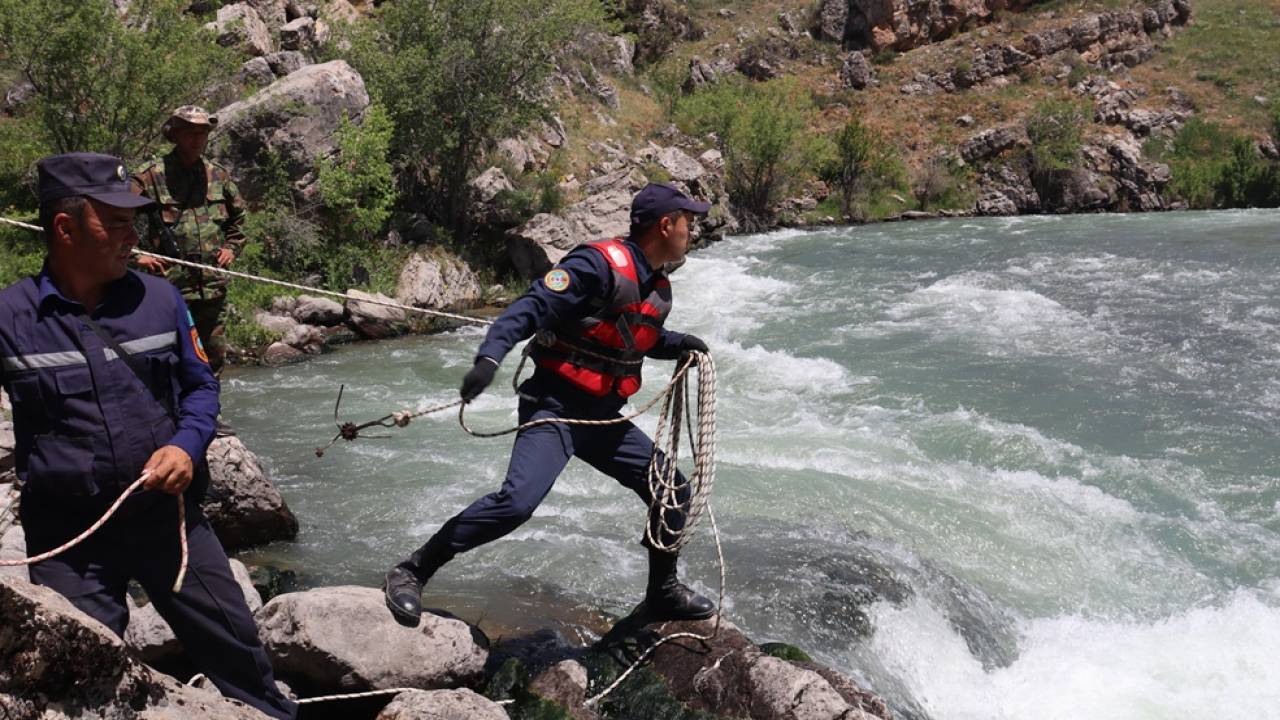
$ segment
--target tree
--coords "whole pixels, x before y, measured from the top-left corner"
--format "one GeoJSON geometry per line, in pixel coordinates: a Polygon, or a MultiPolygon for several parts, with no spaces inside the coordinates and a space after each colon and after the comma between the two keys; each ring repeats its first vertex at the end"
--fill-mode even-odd
{"type": "Polygon", "coordinates": [[[929,204],[943,199],[954,183],[954,178],[945,159],[938,157],[933,157],[928,160],[917,170],[912,185],[912,193],[917,202],[918,210],[923,212],[928,210],[929,204]]]}
{"type": "Polygon", "coordinates": [[[758,91],[749,94],[727,128],[722,140],[726,171],[726,190],[735,205],[757,216],[768,216],[790,181],[802,169],[801,132],[805,124],[804,115],[785,91],[758,91]]]}
{"type": "Polygon", "coordinates": [[[836,188],[840,195],[842,215],[852,217],[855,203],[859,195],[865,192],[873,157],[875,153],[874,141],[869,129],[856,117],[851,119],[836,134],[834,140],[834,154],[821,167],[819,173],[823,180],[836,188]]]}
{"type": "Polygon", "coordinates": [[[1041,197],[1047,197],[1063,178],[1079,167],[1085,129],[1091,120],[1092,112],[1086,103],[1069,100],[1048,99],[1036,105],[1027,121],[1026,128],[1030,144],[1029,152],[1031,179],[1041,197]]]}
{"type": "Polygon", "coordinates": [[[234,53],[217,45],[202,29],[199,19],[185,13],[185,0],[133,0],[122,14],[107,0],[0,0],[0,67],[15,72],[34,87],[34,99],[22,109],[18,122],[50,152],[95,151],[118,155],[129,161],[143,158],[159,139],[160,126],[175,106],[198,101],[204,91],[229,74],[236,60],[234,53]]]}
{"type": "Polygon", "coordinates": [[[382,23],[366,23],[352,30],[350,60],[364,78],[374,100],[385,107],[394,126],[391,147],[405,197],[451,229],[459,239],[469,235],[470,180],[483,156],[502,138],[511,136],[548,112],[545,82],[554,69],[556,53],[583,29],[603,22],[597,0],[549,0],[534,10],[523,0],[401,0],[381,6],[382,23]]]}
{"type": "Polygon", "coordinates": [[[336,135],[337,152],[335,157],[322,159],[318,168],[318,181],[320,197],[332,220],[333,236],[340,238],[350,235],[364,238],[381,229],[389,217],[396,197],[392,168],[387,156],[394,128],[383,107],[375,104],[367,110],[361,123],[357,124],[345,116],[336,135]]]}

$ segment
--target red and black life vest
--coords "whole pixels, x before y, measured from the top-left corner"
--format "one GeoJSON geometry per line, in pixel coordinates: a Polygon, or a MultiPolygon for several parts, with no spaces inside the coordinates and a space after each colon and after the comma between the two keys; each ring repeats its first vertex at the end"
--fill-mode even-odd
{"type": "Polygon", "coordinates": [[[573,385],[596,397],[604,397],[612,392],[623,398],[633,395],[641,386],[641,368],[644,354],[656,344],[661,335],[662,326],[672,307],[671,284],[664,272],[657,271],[653,289],[643,299],[633,255],[621,238],[585,244],[603,256],[613,274],[613,291],[600,310],[576,323],[555,329],[553,333],[541,333],[531,345],[530,353],[537,366],[553,372],[573,385]]]}

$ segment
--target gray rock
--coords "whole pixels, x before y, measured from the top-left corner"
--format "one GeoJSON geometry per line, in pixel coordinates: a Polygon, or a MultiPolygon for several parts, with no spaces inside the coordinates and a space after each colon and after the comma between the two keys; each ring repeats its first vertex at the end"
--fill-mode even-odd
{"type": "Polygon", "coordinates": [[[272,342],[262,353],[262,363],[270,367],[277,367],[292,364],[306,359],[307,354],[281,341],[272,342]]]}
{"type": "Polygon", "coordinates": [[[15,463],[15,438],[12,421],[0,420],[0,480],[13,471],[15,463]]]}
{"type": "Polygon", "coordinates": [[[863,53],[859,52],[851,52],[844,57],[840,71],[840,79],[844,87],[860,90],[864,89],[874,82],[875,76],[874,69],[863,53]]]}
{"type": "Polygon", "coordinates": [[[491,203],[498,194],[505,191],[509,192],[515,190],[514,186],[499,167],[490,167],[468,183],[472,190],[473,198],[481,203],[486,204],[491,203]]]}
{"type": "Polygon", "coordinates": [[[710,149],[701,154],[698,159],[705,167],[713,171],[718,172],[722,171],[724,167],[724,159],[722,153],[718,150],[714,149],[710,149]]]}
{"type": "Polygon", "coordinates": [[[344,692],[399,687],[444,688],[468,685],[480,679],[488,653],[486,641],[480,635],[480,642],[466,622],[425,613],[418,628],[407,628],[397,623],[386,609],[382,591],[372,588],[343,586],[280,595],[268,602],[257,615],[260,636],[277,672],[302,693],[339,690],[344,692]]]}
{"type": "Polygon", "coordinates": [[[663,148],[658,154],[655,161],[670,175],[672,179],[686,184],[695,183],[706,174],[706,169],[696,160],[676,147],[663,148]]]}
{"type": "Polygon", "coordinates": [[[277,52],[264,57],[276,77],[283,77],[297,71],[303,67],[313,64],[303,52],[288,50],[277,52]]]}
{"type": "Polygon", "coordinates": [[[497,145],[497,152],[504,157],[520,172],[531,172],[545,168],[549,155],[548,151],[541,147],[540,143],[514,138],[507,138],[500,141],[497,145]]]}
{"type": "Polygon", "coordinates": [[[1022,141],[1025,137],[1021,128],[1014,126],[1008,126],[990,129],[974,136],[960,145],[959,150],[961,156],[968,164],[994,157],[1022,141]]]}
{"type": "Polygon", "coordinates": [[[13,115],[17,113],[20,108],[34,98],[36,94],[35,86],[31,83],[26,81],[20,81],[7,88],[4,94],[3,112],[8,115],[13,115]]]}
{"type": "Polygon", "coordinates": [[[324,349],[325,337],[321,329],[315,326],[299,323],[282,337],[281,341],[290,346],[312,355],[321,353],[324,349]]]}
{"type": "MultiPolygon", "coordinates": [[[[0,533],[0,560],[19,560],[27,557],[27,552],[24,529],[19,525],[12,525],[6,530],[0,533]]],[[[29,566],[25,565],[0,567],[0,576],[6,576],[29,581],[29,566]]],[[[0,515],[1,517],[8,502],[7,485],[0,485],[0,515]]],[[[10,519],[6,517],[0,521],[0,528],[10,519]]]]}
{"type": "Polygon", "coordinates": [[[586,184],[583,189],[585,194],[592,195],[610,191],[622,191],[635,192],[643,188],[647,183],[647,179],[636,169],[627,167],[601,176],[593,179],[586,184]]]}
{"type": "Polygon", "coordinates": [[[292,309],[292,316],[297,322],[326,327],[334,326],[342,322],[346,312],[343,305],[328,298],[302,295],[297,297],[296,302],[292,309]]]}
{"type": "Polygon", "coordinates": [[[267,85],[275,81],[276,76],[267,60],[263,57],[253,57],[242,65],[237,79],[240,85],[248,87],[259,87],[267,85]]]}
{"type": "Polygon", "coordinates": [[[711,62],[704,61],[701,57],[694,55],[689,62],[688,75],[681,88],[687,93],[692,93],[703,87],[716,83],[726,74],[734,70],[734,64],[730,60],[722,58],[711,62]]]}
{"type": "Polygon", "coordinates": [[[540,672],[531,679],[528,686],[529,691],[567,708],[574,709],[580,708],[584,704],[588,687],[588,674],[586,668],[575,660],[564,660],[540,672]]]}
{"type": "Polygon", "coordinates": [[[398,694],[379,714],[375,720],[510,720],[501,706],[470,690],[458,689],[454,690],[411,691],[398,694]]]}
{"type": "Polygon", "coordinates": [[[155,671],[131,656],[123,641],[99,623],[73,607],[70,602],[54,591],[12,578],[0,577],[0,655],[6,661],[0,668],[0,716],[19,718],[146,718],[150,720],[181,720],[196,717],[206,720],[260,720],[266,716],[246,706],[182,684],[155,671]]]}
{"type": "Polygon", "coordinates": [[[240,2],[223,6],[217,10],[216,20],[206,24],[205,28],[216,34],[218,45],[237,48],[251,55],[258,56],[266,55],[274,50],[270,30],[254,8],[249,3],[240,2]]]}
{"type": "Polygon", "coordinates": [[[316,21],[309,17],[302,17],[288,22],[280,30],[281,47],[288,51],[299,51],[311,49],[315,45],[317,38],[316,21]]]}
{"type": "MultiPolygon", "coordinates": [[[[876,720],[862,694],[849,692],[847,688],[856,688],[852,681],[842,682],[837,687],[812,668],[765,654],[732,623],[722,619],[718,633],[693,653],[672,643],[658,647],[650,667],[664,679],[670,692],[687,707],[727,717],[749,717],[755,720],[876,720]]],[[[713,620],[693,623],[659,623],[646,628],[662,634],[685,631],[711,635],[713,620]]],[[[601,645],[607,646],[612,637],[606,636],[601,645]]]]}
{"type": "Polygon", "coordinates": [[[535,216],[522,225],[506,232],[506,240],[508,256],[516,270],[522,277],[530,279],[541,276],[581,241],[574,237],[572,226],[562,218],[548,213],[542,213],[535,216]]]}
{"type": "Polygon", "coordinates": [[[976,122],[972,115],[965,114],[956,119],[956,124],[961,127],[968,128],[973,127],[976,122]]]}
{"type": "Polygon", "coordinates": [[[397,308],[363,302],[358,300],[372,300],[391,303],[396,301],[380,293],[369,293],[351,288],[346,293],[355,298],[346,302],[348,322],[355,331],[367,339],[381,339],[402,334],[407,331],[405,312],[397,308]]]}
{"type": "Polygon", "coordinates": [[[297,536],[298,523],[278,489],[271,483],[254,455],[237,436],[215,438],[209,447],[207,455],[211,479],[209,490],[202,504],[203,511],[222,544],[229,552],[277,540],[291,540],[297,536]]]}
{"type": "Polygon", "coordinates": [[[288,21],[286,0],[245,0],[246,4],[252,6],[270,30],[275,32],[288,21]]]}
{"type": "Polygon", "coordinates": [[[843,44],[846,36],[846,27],[849,15],[850,4],[849,0],[823,0],[819,10],[818,30],[821,39],[843,44]]]}
{"type": "Polygon", "coordinates": [[[429,254],[421,252],[410,255],[397,282],[396,300],[402,304],[420,307],[443,309],[466,309],[476,307],[481,303],[483,291],[479,279],[473,270],[460,259],[441,251],[429,254]]]}
{"type": "Polygon", "coordinates": [[[360,120],[370,101],[362,79],[346,62],[337,60],[326,63],[305,66],[281,78],[247,99],[227,106],[217,113],[220,121],[210,146],[212,154],[230,167],[246,197],[252,199],[261,197],[271,179],[265,173],[267,155],[276,153],[291,182],[295,201],[306,207],[317,205],[315,168],[319,159],[331,155],[335,149],[335,134],[345,116],[360,120]]]}
{"type": "Polygon", "coordinates": [[[298,321],[292,317],[284,315],[278,315],[262,311],[257,311],[254,316],[255,323],[260,327],[269,332],[278,334],[282,336],[287,334],[291,331],[298,325],[298,321]]]}

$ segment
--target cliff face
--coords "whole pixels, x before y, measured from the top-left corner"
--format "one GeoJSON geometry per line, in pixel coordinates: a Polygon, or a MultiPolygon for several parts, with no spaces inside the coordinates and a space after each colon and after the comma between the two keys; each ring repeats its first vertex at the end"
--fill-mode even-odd
{"type": "Polygon", "coordinates": [[[989,22],[997,12],[1007,10],[1020,11],[1042,0],[888,0],[824,0],[820,7],[818,29],[821,38],[841,44],[844,48],[853,50],[890,48],[904,51],[953,36],[959,31],[989,22]]]}

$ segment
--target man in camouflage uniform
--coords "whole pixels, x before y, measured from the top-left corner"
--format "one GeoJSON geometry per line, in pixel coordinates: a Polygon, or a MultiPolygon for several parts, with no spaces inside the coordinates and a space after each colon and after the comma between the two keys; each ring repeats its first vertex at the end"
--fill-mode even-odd
{"type": "MultiPolygon", "coordinates": [[[[203,156],[210,132],[217,125],[217,118],[198,106],[182,106],[175,110],[162,128],[164,138],[175,144],[173,150],[163,157],[154,159],[132,176],[134,191],[157,202],[156,211],[144,217],[140,240],[141,249],[183,259],[224,268],[228,267],[240,253],[245,241],[241,228],[244,215],[243,201],[226,168],[203,156]]],[[[140,257],[136,265],[152,274],[162,274],[182,291],[215,375],[219,375],[225,360],[224,312],[228,278],[217,273],[188,268],[148,257],[140,257]]]]}

